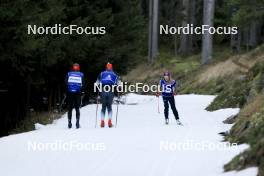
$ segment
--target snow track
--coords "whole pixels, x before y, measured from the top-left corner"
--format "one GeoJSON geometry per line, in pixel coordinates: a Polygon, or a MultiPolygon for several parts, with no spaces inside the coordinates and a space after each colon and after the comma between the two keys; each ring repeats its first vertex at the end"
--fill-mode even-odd
{"type": "MultiPolygon", "coordinates": [[[[89,105],[81,109],[81,128],[77,130],[75,129],[67,129],[67,122],[66,115],[52,124],[45,126],[39,126],[40,129],[30,132],[0,138],[0,165],[1,175],[10,176],[48,176],[125,176],[176,176],[255,176],[257,172],[257,168],[252,168],[239,172],[235,172],[223,173],[223,165],[232,159],[231,158],[249,146],[243,145],[226,149],[203,150],[195,148],[174,149],[181,144],[198,144],[209,143],[212,145],[228,144],[221,142],[222,138],[218,133],[230,129],[231,125],[222,124],[222,121],[231,115],[237,114],[240,109],[224,109],[212,112],[208,112],[204,109],[214,98],[214,96],[193,95],[179,95],[175,97],[177,109],[184,126],[177,126],[171,111],[170,114],[170,123],[168,126],[164,125],[163,113],[158,114],[157,106],[158,100],[155,96],[143,96],[132,94],[126,96],[126,104],[119,107],[119,116],[117,128],[107,129],[94,128],[95,124],[95,115],[96,105],[89,105]],[[81,144],[89,144],[90,150],[79,149],[75,146],[70,150],[58,149],[58,144],[70,144],[71,142],[81,144]],[[43,146],[48,143],[57,144],[57,148],[50,148],[43,150],[43,146]],[[41,147],[37,150],[33,151],[29,144],[37,144],[41,147]],[[171,148],[167,150],[162,147],[165,143],[170,144],[171,148]]],[[[73,128],[75,124],[75,116],[73,116],[73,128]]],[[[163,106],[161,98],[159,107],[163,106]]],[[[114,116],[116,108],[113,104],[114,116]]]]}

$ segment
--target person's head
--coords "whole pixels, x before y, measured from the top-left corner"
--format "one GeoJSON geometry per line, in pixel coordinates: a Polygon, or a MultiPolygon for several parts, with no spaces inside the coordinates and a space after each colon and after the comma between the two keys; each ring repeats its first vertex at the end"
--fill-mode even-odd
{"type": "Polygon", "coordinates": [[[72,66],[72,70],[75,71],[80,71],[80,65],[78,63],[74,63],[72,66]]]}
{"type": "Polygon", "coordinates": [[[112,64],[108,62],[106,65],[106,70],[110,71],[113,70],[113,65],[112,64]]]}
{"type": "Polygon", "coordinates": [[[163,75],[165,80],[165,81],[169,81],[171,77],[171,75],[169,71],[165,71],[163,75]]]}

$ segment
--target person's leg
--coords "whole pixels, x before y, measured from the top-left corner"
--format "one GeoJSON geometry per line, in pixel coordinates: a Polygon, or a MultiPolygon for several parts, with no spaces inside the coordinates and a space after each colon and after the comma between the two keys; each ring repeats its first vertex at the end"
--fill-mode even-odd
{"type": "Polygon", "coordinates": [[[179,118],[178,112],[176,108],[174,96],[170,97],[169,98],[169,102],[174,115],[176,120],[180,119],[179,118]]]}
{"type": "Polygon", "coordinates": [[[72,126],[71,122],[72,116],[72,110],[74,106],[74,101],[71,93],[68,93],[67,97],[68,103],[68,127],[71,128],[72,126]]]}
{"type": "Polygon", "coordinates": [[[104,92],[103,92],[100,94],[102,106],[101,113],[101,120],[104,120],[105,116],[106,108],[106,96],[104,92]]]}
{"type": "Polygon", "coordinates": [[[112,127],[112,105],[114,97],[114,93],[110,92],[111,93],[108,93],[107,101],[107,105],[108,117],[108,126],[111,127],[112,127]]]}
{"type": "Polygon", "coordinates": [[[114,94],[113,93],[109,93],[108,95],[107,104],[108,117],[111,121],[112,117],[112,105],[114,97],[114,94]]]}
{"type": "Polygon", "coordinates": [[[77,93],[77,95],[76,93],[74,98],[75,100],[74,104],[75,102],[74,107],[75,105],[76,117],[76,128],[79,128],[80,127],[79,123],[80,119],[80,112],[81,98],[80,94],[77,93]]]}
{"type": "Polygon", "coordinates": [[[101,127],[104,127],[104,121],[106,109],[106,97],[107,99],[105,92],[102,92],[100,96],[101,96],[102,109],[101,110],[101,127]]]}
{"type": "Polygon", "coordinates": [[[168,118],[169,113],[169,109],[168,98],[167,97],[163,97],[164,107],[164,112],[165,120],[169,119],[168,118]]]}

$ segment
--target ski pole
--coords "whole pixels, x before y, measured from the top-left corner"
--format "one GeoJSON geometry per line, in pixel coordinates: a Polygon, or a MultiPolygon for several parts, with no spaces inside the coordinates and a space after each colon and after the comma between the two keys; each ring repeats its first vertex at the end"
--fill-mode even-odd
{"type": "Polygon", "coordinates": [[[83,99],[85,96],[85,94],[83,92],[81,98],[80,109],[82,107],[83,103],[83,99]]]}
{"type": "Polygon", "coordinates": [[[116,118],[115,129],[117,127],[118,117],[118,112],[119,108],[118,110],[119,103],[119,98],[120,100],[119,93],[118,95],[117,107],[116,112],[116,118]]]}
{"type": "Polygon", "coordinates": [[[159,105],[160,107],[159,102],[159,95],[158,97],[158,113],[160,113],[160,108],[159,105]]]}
{"type": "Polygon", "coordinates": [[[95,124],[95,128],[97,128],[97,125],[98,113],[99,99],[99,92],[96,99],[97,100],[96,111],[96,115],[95,124]]]}
{"type": "Polygon", "coordinates": [[[66,95],[65,93],[64,96],[64,97],[61,103],[59,108],[59,112],[61,112],[62,108],[62,106],[64,103],[67,96],[66,95]]]}

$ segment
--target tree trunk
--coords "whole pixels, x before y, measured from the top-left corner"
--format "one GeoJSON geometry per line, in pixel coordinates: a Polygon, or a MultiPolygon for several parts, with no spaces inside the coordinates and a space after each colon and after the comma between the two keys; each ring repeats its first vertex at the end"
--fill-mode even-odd
{"type": "Polygon", "coordinates": [[[178,34],[174,35],[174,55],[177,56],[178,54],[178,35],[176,35],[178,34]]]}
{"type": "Polygon", "coordinates": [[[158,20],[158,13],[159,5],[158,0],[150,0],[149,3],[149,49],[148,54],[149,56],[149,60],[152,64],[154,61],[154,60],[158,54],[158,37],[159,33],[158,20]]]}
{"type": "Polygon", "coordinates": [[[245,45],[247,52],[249,49],[249,27],[244,27],[242,31],[242,43],[244,47],[245,45]]]}
{"type": "MultiPolygon", "coordinates": [[[[184,55],[187,55],[189,50],[188,45],[188,37],[189,35],[181,33],[180,36],[180,45],[179,52],[184,55]]],[[[182,11],[183,16],[182,23],[182,27],[183,27],[187,26],[188,22],[188,14],[189,0],[182,0],[183,12],[182,11]]]]}
{"type": "Polygon", "coordinates": [[[51,87],[49,91],[48,104],[48,111],[51,112],[52,110],[53,96],[53,90],[51,87]]]}
{"type": "Polygon", "coordinates": [[[258,25],[257,21],[252,21],[250,26],[249,37],[249,44],[251,48],[255,48],[257,46],[258,42],[258,25]]]}
{"type": "MultiPolygon", "coordinates": [[[[212,58],[213,46],[213,36],[207,31],[206,31],[202,38],[202,64],[206,64],[210,62],[212,58]]],[[[214,12],[215,4],[215,0],[204,0],[203,20],[203,24],[206,25],[210,26],[208,27],[213,27],[214,12]]]]}
{"type": "MultiPolygon", "coordinates": [[[[196,25],[196,17],[195,19],[196,15],[196,0],[190,0],[190,23],[194,25],[195,27],[196,25]]],[[[196,40],[196,35],[194,34],[192,35],[190,35],[189,38],[189,51],[193,52],[193,47],[195,46],[196,40]]]]}
{"type": "Polygon", "coordinates": [[[241,48],[241,31],[239,27],[238,32],[237,34],[232,34],[230,35],[231,39],[230,40],[230,44],[231,48],[234,53],[239,53],[241,48]]]}
{"type": "MultiPolygon", "coordinates": [[[[174,55],[177,56],[178,54],[178,48],[179,50],[178,45],[178,41],[179,39],[178,34],[176,34],[173,36],[174,48],[174,55]]],[[[179,22],[177,21],[179,21],[177,17],[178,16],[176,11],[174,18],[174,26],[177,27],[179,22]]]]}
{"type": "Polygon", "coordinates": [[[58,93],[57,104],[57,108],[59,108],[61,101],[61,96],[62,98],[61,91],[61,87],[62,86],[58,85],[58,93]]]}
{"type": "Polygon", "coordinates": [[[30,106],[31,92],[31,87],[32,79],[30,74],[28,74],[26,80],[26,103],[25,107],[26,109],[25,113],[26,111],[26,116],[30,115],[29,114],[30,106]]]}
{"type": "Polygon", "coordinates": [[[145,17],[147,18],[147,0],[142,0],[140,1],[141,9],[140,7],[141,11],[141,14],[145,17]]]}

